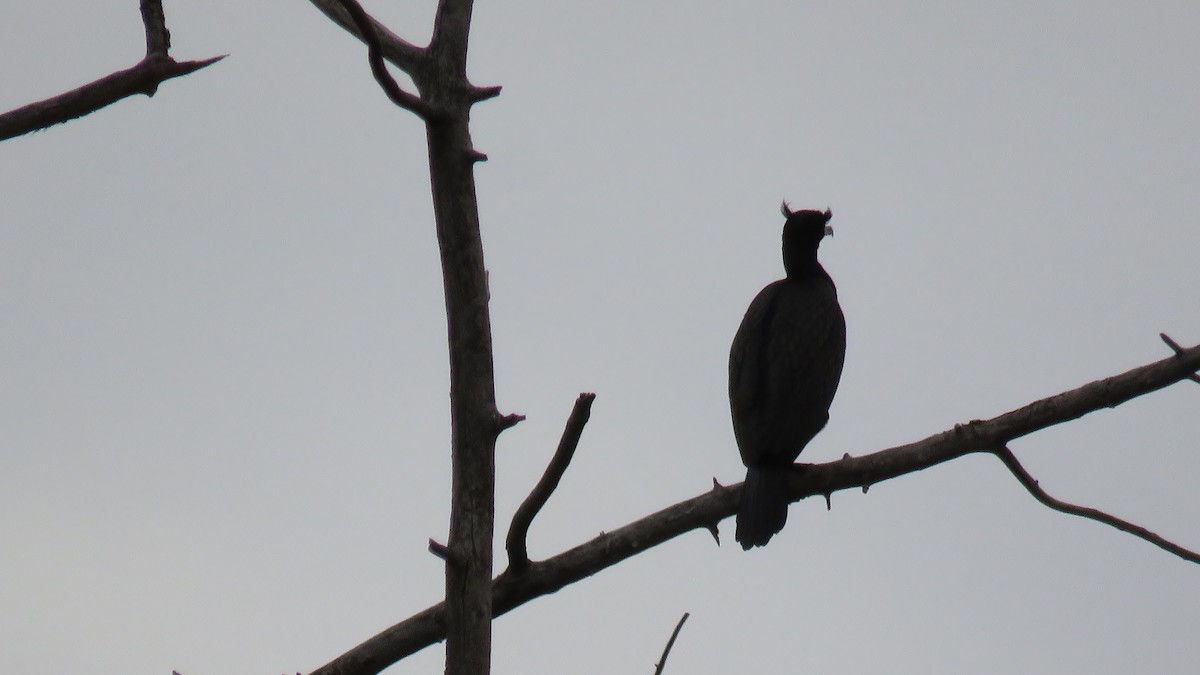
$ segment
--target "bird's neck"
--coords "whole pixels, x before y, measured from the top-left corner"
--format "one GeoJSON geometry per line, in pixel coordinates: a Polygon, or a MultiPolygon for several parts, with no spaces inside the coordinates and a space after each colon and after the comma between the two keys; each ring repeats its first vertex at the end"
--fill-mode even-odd
{"type": "Polygon", "coordinates": [[[784,262],[786,277],[790,280],[802,281],[817,278],[828,278],[828,275],[817,259],[816,250],[810,251],[788,251],[789,255],[785,255],[784,262]]]}

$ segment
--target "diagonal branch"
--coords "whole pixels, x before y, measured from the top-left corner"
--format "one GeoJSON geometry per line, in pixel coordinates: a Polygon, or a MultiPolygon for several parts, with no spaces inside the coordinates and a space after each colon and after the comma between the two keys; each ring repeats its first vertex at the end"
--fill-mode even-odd
{"type": "Polygon", "coordinates": [[[387,69],[383,54],[383,46],[375,27],[380,25],[370,17],[356,0],[339,0],[341,5],[349,15],[357,30],[357,34],[368,45],[368,59],[372,73],[376,80],[390,100],[398,106],[416,114],[427,122],[445,116],[418,96],[405,91],[396,81],[387,69]]]}
{"type": "Polygon", "coordinates": [[[510,570],[516,573],[528,568],[530,563],[527,550],[527,535],[532,522],[558,485],[569,464],[578,445],[584,427],[589,419],[591,406],[595,398],[595,393],[581,393],[577,399],[568,420],[556,451],[541,478],[529,495],[515,512],[506,541],[510,570]]]}
{"type": "Polygon", "coordinates": [[[220,56],[199,61],[176,62],[167,53],[170,41],[160,0],[141,0],[141,11],[145,28],[147,52],[143,60],[131,68],[113,73],[96,81],[60,95],[24,106],[0,115],[0,141],[82,117],[127,97],[137,94],[153,96],[162,82],[185,75],[210,65],[224,58],[220,56]]]}
{"type": "Polygon", "coordinates": [[[114,73],[84,86],[57,96],[16,109],[0,116],[0,140],[5,140],[82,117],[127,97],[137,94],[152,96],[163,81],[188,74],[221,60],[224,55],[201,61],[178,62],[168,59],[150,57],[129,69],[114,73]]]}
{"type": "MultiPolygon", "coordinates": [[[[373,18],[367,16],[373,35],[377,37],[383,58],[387,60],[411,75],[424,67],[425,58],[425,49],[414,45],[401,38],[373,18]]],[[[312,4],[335,23],[365,43],[369,34],[359,26],[342,0],[309,0],[312,4]]]]}
{"type": "MultiPolygon", "coordinates": [[[[849,457],[823,464],[809,465],[792,475],[788,489],[793,500],[851,488],[862,488],[977,452],[993,452],[1011,440],[1077,418],[1094,411],[1115,406],[1188,378],[1200,368],[1200,346],[1180,349],[1175,355],[1032,403],[988,420],[976,420],[913,443],[858,457],[849,457]]],[[[555,591],[692,530],[713,528],[717,522],[735,513],[741,488],[741,484],[726,487],[716,486],[707,492],[661,510],[545,560],[532,562],[527,570],[517,575],[508,571],[493,579],[493,614],[499,616],[531,600],[555,591]]],[[[438,603],[381,632],[314,672],[321,675],[361,675],[377,673],[408,655],[446,638],[445,603],[438,603]]]]}
{"type": "Polygon", "coordinates": [[[1057,499],[1042,490],[1038,482],[1023,467],[1008,447],[1002,447],[993,453],[1001,460],[1017,479],[1039,502],[1056,511],[1097,521],[1142,539],[1190,562],[1200,564],[1200,554],[1180,546],[1144,528],[1094,508],[1075,505],[1057,499]]]}

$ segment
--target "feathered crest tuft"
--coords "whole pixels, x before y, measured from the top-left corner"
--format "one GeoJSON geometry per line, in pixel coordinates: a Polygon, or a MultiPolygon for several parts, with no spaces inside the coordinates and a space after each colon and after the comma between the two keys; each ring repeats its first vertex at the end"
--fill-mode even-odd
{"type": "MultiPolygon", "coordinates": [[[[781,214],[787,219],[800,212],[791,209],[787,201],[785,199],[781,204],[781,214]]],[[[826,223],[832,218],[832,212],[830,208],[827,208],[822,214],[826,223]]]]}

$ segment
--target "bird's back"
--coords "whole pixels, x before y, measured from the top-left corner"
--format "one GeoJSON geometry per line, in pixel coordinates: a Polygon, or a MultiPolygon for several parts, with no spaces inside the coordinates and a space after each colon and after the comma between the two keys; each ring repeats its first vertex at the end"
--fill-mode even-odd
{"type": "Polygon", "coordinates": [[[821,275],[802,279],[784,279],[766,286],[752,302],[735,337],[730,354],[729,390],[734,429],[743,461],[749,467],[791,465],[803,448],[826,424],[829,408],[839,383],[845,354],[845,323],[833,283],[822,271],[821,275]]]}

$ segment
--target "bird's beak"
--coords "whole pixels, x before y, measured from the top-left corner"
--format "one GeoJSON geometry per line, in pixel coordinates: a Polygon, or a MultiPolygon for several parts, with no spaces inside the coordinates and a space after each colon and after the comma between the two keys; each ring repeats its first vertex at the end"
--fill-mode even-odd
{"type": "Polygon", "coordinates": [[[834,233],[834,231],[831,225],[826,225],[824,231],[824,235],[832,237],[834,233]]]}

